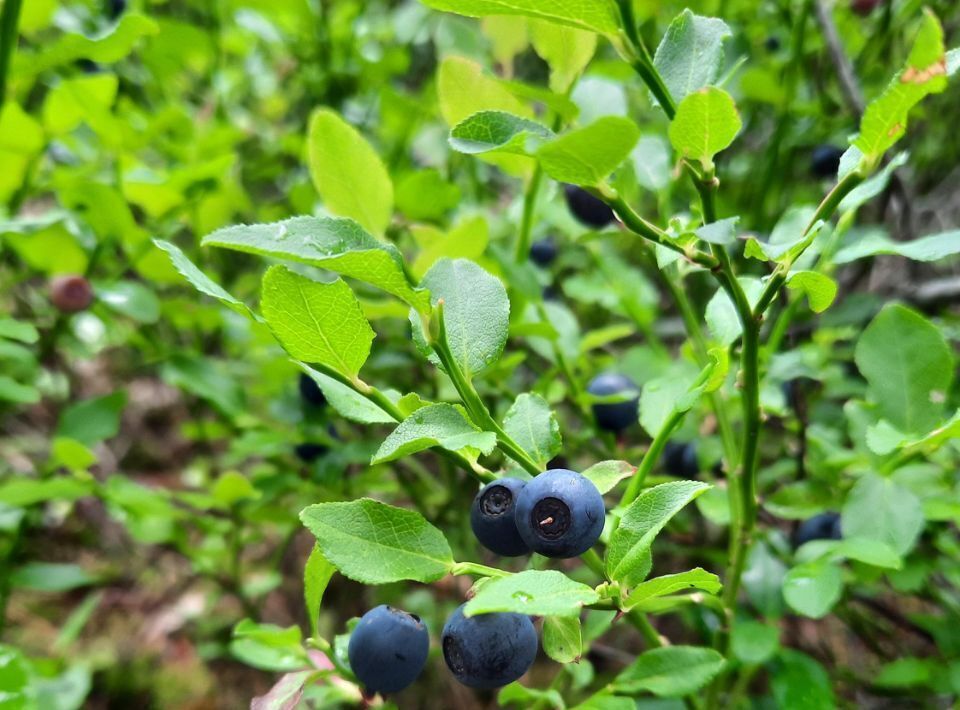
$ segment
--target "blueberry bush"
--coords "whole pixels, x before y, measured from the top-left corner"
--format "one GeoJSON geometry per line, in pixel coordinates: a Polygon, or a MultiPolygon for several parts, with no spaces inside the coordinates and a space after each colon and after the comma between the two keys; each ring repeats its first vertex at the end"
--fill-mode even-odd
{"type": "Polygon", "coordinates": [[[953,0],[589,0],[1,0],[0,26],[0,708],[247,707],[263,710],[336,707],[695,708],[949,707],[960,699],[960,390],[954,376],[960,327],[957,95],[959,16],[953,0]]]}

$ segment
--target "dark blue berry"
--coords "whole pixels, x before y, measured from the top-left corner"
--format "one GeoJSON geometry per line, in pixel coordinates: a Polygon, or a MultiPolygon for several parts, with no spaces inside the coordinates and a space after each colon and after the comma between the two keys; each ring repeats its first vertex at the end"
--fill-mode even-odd
{"type": "Polygon", "coordinates": [[[556,243],[551,237],[534,242],[530,248],[530,257],[533,262],[540,266],[544,267],[548,266],[554,261],[558,254],[558,248],[556,243]]]}
{"type": "Polygon", "coordinates": [[[665,445],[662,456],[663,465],[667,473],[674,476],[687,479],[694,478],[699,474],[700,468],[695,446],[691,443],[683,443],[670,441],[665,445]]]}
{"type": "Polygon", "coordinates": [[[818,178],[825,178],[835,179],[838,174],[841,158],[844,152],[842,149],[831,145],[823,145],[815,147],[811,155],[811,171],[814,176],[818,178]]]}
{"type": "Polygon", "coordinates": [[[420,674],[426,662],[429,649],[429,635],[426,627],[419,617],[389,606],[381,605],[367,612],[361,619],[350,636],[348,652],[351,668],[359,681],[369,693],[391,693],[400,691],[413,683],[420,674]]]}
{"type": "Polygon", "coordinates": [[[306,463],[311,463],[330,450],[326,445],[306,442],[297,445],[294,450],[297,457],[302,461],[306,463]]]}
{"type": "Polygon", "coordinates": [[[618,432],[630,427],[638,421],[638,399],[639,389],[634,382],[624,375],[612,373],[598,375],[588,384],[587,392],[597,396],[634,395],[620,402],[602,403],[594,403],[592,408],[598,427],[605,430],[618,432]]]}
{"type": "Polygon", "coordinates": [[[492,482],[483,487],[474,499],[471,509],[471,527],[478,541],[488,549],[500,556],[517,556],[526,554],[530,551],[518,532],[514,515],[516,500],[525,485],[524,481],[514,478],[505,477],[492,482]]]}
{"type": "Polygon", "coordinates": [[[306,373],[301,373],[299,377],[299,392],[304,402],[313,407],[323,407],[326,403],[326,398],[316,381],[306,373]]]}
{"type": "Polygon", "coordinates": [[[528,616],[515,613],[493,613],[467,617],[463,613],[464,605],[460,605],[450,617],[444,627],[441,638],[443,655],[447,665],[459,682],[470,687],[484,689],[498,688],[513,682],[525,674],[536,658],[538,647],[538,639],[532,622],[528,616]]]}
{"type": "Polygon", "coordinates": [[[595,544],[604,527],[605,513],[603,498],[594,484],[579,473],[565,469],[552,469],[538,475],[523,488],[516,501],[516,525],[521,536],[531,550],[551,558],[570,558],[583,554],[595,544]]]}
{"type": "Polygon", "coordinates": [[[841,519],[840,514],[833,512],[826,512],[812,517],[802,522],[796,529],[793,536],[793,544],[796,549],[805,543],[815,540],[842,540],[841,519]]]}
{"type": "Polygon", "coordinates": [[[612,209],[604,202],[580,187],[573,185],[564,185],[564,194],[568,208],[575,218],[584,225],[599,229],[607,226],[615,221],[615,215],[612,209]]]}

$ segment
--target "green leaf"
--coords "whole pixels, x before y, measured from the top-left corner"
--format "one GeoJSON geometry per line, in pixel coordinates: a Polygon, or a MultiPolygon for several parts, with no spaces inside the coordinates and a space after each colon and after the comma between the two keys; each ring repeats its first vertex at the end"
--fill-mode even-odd
{"type": "Polygon", "coordinates": [[[803,653],[789,649],[782,649],[779,654],[779,662],[771,671],[771,687],[777,708],[788,708],[799,710],[825,710],[837,707],[836,700],[832,689],[830,676],[817,661],[803,653]]]}
{"type": "Polygon", "coordinates": [[[33,324],[23,321],[18,321],[8,317],[0,318],[0,338],[5,338],[28,344],[32,344],[37,342],[40,337],[36,328],[33,324]]]}
{"type": "Polygon", "coordinates": [[[261,308],[271,329],[286,351],[297,360],[324,364],[351,378],[356,377],[368,357],[375,334],[363,314],[359,303],[350,287],[340,279],[330,283],[320,283],[278,265],[270,268],[263,277],[261,308]]]}
{"type": "MultiPolygon", "coordinates": [[[[510,303],[503,283],[475,263],[465,259],[450,259],[444,258],[434,264],[421,281],[421,286],[429,290],[431,301],[435,306],[440,299],[444,300],[443,311],[447,341],[454,358],[468,378],[478,374],[499,359],[507,340],[509,323],[510,303]]],[[[421,350],[428,352],[418,318],[412,316],[414,338],[421,350]]],[[[431,361],[440,364],[435,355],[431,354],[431,361]]]]}
{"type": "Polygon", "coordinates": [[[14,587],[46,592],[63,592],[97,583],[97,578],[87,572],[77,564],[31,562],[18,568],[11,574],[10,581],[14,587]]]}
{"type": "Polygon", "coordinates": [[[522,708],[529,708],[541,702],[548,707],[560,708],[564,706],[563,698],[558,690],[552,689],[542,690],[524,686],[515,681],[503,687],[496,696],[498,706],[505,706],[512,705],[522,708]]]}
{"type": "Polygon", "coordinates": [[[779,647],[779,629],[773,626],[750,620],[736,622],[731,635],[731,648],[734,656],[743,663],[753,665],[760,665],[769,660],[777,651],[779,647]]]}
{"type": "Polygon", "coordinates": [[[173,244],[164,240],[154,239],[153,243],[159,248],[168,254],[175,269],[197,290],[220,301],[224,305],[245,316],[251,316],[252,312],[244,303],[230,294],[201,271],[184,253],[180,248],[173,244]]]}
{"type": "Polygon", "coordinates": [[[684,157],[693,160],[699,160],[705,171],[713,170],[713,157],[731,144],[741,129],[742,123],[732,97],[720,88],[708,87],[699,90],[687,96],[678,106],[676,114],[669,127],[669,135],[672,146],[684,157]]]}
{"type": "Polygon", "coordinates": [[[554,134],[551,130],[537,122],[502,111],[481,111],[471,115],[453,127],[450,132],[449,143],[454,150],[464,154],[503,153],[511,153],[523,155],[532,155],[543,142],[552,138],[554,134]]]}
{"type": "Polygon", "coordinates": [[[673,99],[678,103],[691,93],[716,82],[720,74],[724,58],[723,43],[732,36],[731,30],[723,20],[699,16],[686,9],[672,21],[655,54],[654,65],[662,77],[673,99]]]}
{"type": "Polygon", "coordinates": [[[489,241],[489,228],[487,220],[482,215],[475,215],[461,220],[446,234],[435,228],[423,225],[412,225],[411,230],[421,249],[410,269],[415,276],[422,277],[434,263],[445,257],[453,259],[463,258],[475,261],[481,259],[489,241]]]}
{"type": "Polygon", "coordinates": [[[526,118],[533,118],[533,112],[507,89],[503,83],[485,73],[481,65],[462,57],[449,56],[442,61],[438,70],[437,85],[438,100],[441,113],[448,126],[453,127],[476,113],[491,110],[500,111],[526,118]]]}
{"type": "Polygon", "coordinates": [[[418,409],[400,423],[398,427],[385,440],[371,460],[371,464],[378,464],[398,459],[434,447],[440,447],[450,451],[458,451],[462,449],[490,454],[496,445],[496,434],[482,431],[466,418],[460,409],[451,404],[439,403],[418,409]]]}
{"type": "Polygon", "coordinates": [[[73,501],[92,494],[97,486],[93,480],[80,480],[71,478],[59,477],[50,479],[41,480],[22,478],[11,479],[0,485],[0,504],[18,507],[24,507],[51,500],[73,501]]]}
{"type": "Polygon", "coordinates": [[[423,0],[424,4],[433,8],[473,17],[483,17],[491,15],[518,15],[543,19],[548,21],[594,31],[604,34],[615,34],[619,29],[619,14],[614,0],[592,0],[586,3],[579,0],[551,0],[547,3],[540,0],[423,0]]]}
{"type": "Polygon", "coordinates": [[[889,304],[878,314],[861,335],[855,351],[855,361],[860,371],[868,382],[870,395],[877,404],[881,415],[901,432],[925,434],[940,424],[943,418],[943,405],[953,379],[954,357],[943,335],[938,328],[919,314],[903,306],[889,304]]]}
{"type": "Polygon", "coordinates": [[[353,421],[367,424],[382,423],[396,423],[396,419],[377,405],[351,388],[311,368],[303,363],[298,363],[299,367],[317,383],[331,407],[344,417],[353,421]]]}
{"type": "Polygon", "coordinates": [[[732,217],[707,224],[695,230],[694,234],[698,238],[708,243],[722,245],[729,245],[735,243],[736,239],[736,226],[740,217],[732,217]]]}
{"type": "MultiPolygon", "coordinates": [[[[740,336],[742,332],[742,326],[735,307],[726,291],[720,287],[708,303],[706,308],[704,317],[714,340],[721,345],[728,346],[735,342],[740,336]]],[[[739,277],[738,281],[743,289],[748,300],[753,305],[763,291],[763,283],[758,279],[751,277],[739,277]]]]}
{"type": "Polygon", "coordinates": [[[648,691],[660,697],[678,697],[690,694],[703,687],[720,672],[725,662],[721,654],[710,648],[676,645],[653,649],[643,653],[614,679],[612,686],[616,692],[634,694],[644,691],[648,691]]]}
{"type": "Polygon", "coordinates": [[[934,14],[927,8],[905,67],[892,81],[880,96],[868,105],[861,121],[860,132],[853,144],[863,152],[866,160],[875,162],[905,134],[909,111],[929,94],[945,91],[947,69],[942,27],[934,14]]]}
{"type": "Polygon", "coordinates": [[[63,466],[74,471],[84,471],[97,462],[97,456],[86,446],[72,438],[58,437],[53,440],[51,448],[51,462],[59,466],[63,466]]]}
{"type": "Polygon", "coordinates": [[[430,524],[418,513],[390,506],[368,498],[364,498],[349,502],[321,503],[304,508],[299,518],[315,537],[324,557],[348,578],[367,584],[384,584],[406,580],[426,583],[436,581],[448,573],[453,564],[452,552],[442,533],[430,524]]]}
{"type": "Polygon", "coordinates": [[[143,284],[133,281],[119,281],[109,284],[98,284],[94,286],[97,300],[118,313],[129,317],[139,322],[150,324],[157,322],[160,317],[160,303],[155,293],[143,284]]]}
{"type": "Polygon", "coordinates": [[[300,627],[292,626],[285,628],[270,624],[261,624],[245,619],[236,625],[230,645],[230,651],[233,656],[248,665],[263,670],[277,672],[293,671],[310,667],[310,662],[302,643],[300,627]]]}
{"type": "Polygon", "coordinates": [[[560,452],[562,444],[559,425],[555,415],[548,404],[539,394],[520,394],[504,416],[503,425],[505,430],[531,457],[542,468],[560,452]]]}
{"type": "Polygon", "coordinates": [[[396,184],[396,208],[411,220],[441,221],[445,215],[459,205],[462,195],[461,190],[455,183],[447,181],[435,167],[408,173],[396,184]]]}
{"type": "Polygon", "coordinates": [[[799,271],[791,273],[787,281],[788,288],[799,291],[807,296],[812,312],[821,313],[830,307],[836,296],[838,288],[837,283],[831,278],[823,273],[811,271],[799,271]]]}
{"type": "Polygon", "coordinates": [[[33,404],[41,401],[41,395],[38,389],[31,385],[22,384],[5,375],[0,375],[0,401],[4,401],[11,402],[15,404],[33,404]]]}
{"type": "Polygon", "coordinates": [[[119,432],[120,416],[127,402],[126,394],[121,391],[101,397],[81,401],[71,405],[61,412],[56,432],[57,437],[71,438],[89,446],[114,437],[119,432]]]}
{"type": "Polygon", "coordinates": [[[255,500],[261,497],[261,493],[246,476],[237,471],[227,471],[218,477],[211,488],[211,494],[216,501],[224,506],[229,507],[246,500],[255,500]]]}
{"type": "Polygon", "coordinates": [[[832,259],[835,264],[844,264],[866,257],[878,255],[896,255],[905,257],[915,261],[928,262],[936,261],[960,253],[960,229],[926,236],[903,242],[892,241],[883,230],[876,229],[868,231],[851,244],[839,250],[832,259]]]}
{"type": "Polygon", "coordinates": [[[606,556],[606,571],[609,578],[627,587],[634,587],[644,580],[650,570],[652,563],[650,550],[655,537],[683,507],[710,488],[709,484],[692,481],[676,481],[662,484],[643,491],[623,513],[618,527],[611,537],[606,556]]]}
{"type": "Polygon", "coordinates": [[[661,576],[643,582],[637,585],[621,605],[622,610],[627,611],[639,607],[649,600],[689,589],[698,589],[714,595],[722,588],[719,577],[700,568],[696,568],[686,572],[661,576]]]}
{"type": "Polygon", "coordinates": [[[556,180],[566,183],[591,186],[598,185],[628,157],[639,139],[639,130],[634,122],[624,117],[609,116],[600,118],[586,126],[566,132],[545,143],[537,150],[536,155],[545,173],[556,180]]]}
{"type": "Polygon", "coordinates": [[[57,66],[70,63],[82,58],[88,59],[100,64],[112,64],[126,57],[143,37],[159,33],[159,27],[156,22],[145,15],[134,12],[127,12],[122,15],[117,23],[101,34],[90,37],[75,33],[64,33],[55,41],[42,44],[42,51],[35,53],[20,53],[15,57],[14,72],[19,79],[25,82],[57,66]]]}
{"type": "Polygon", "coordinates": [[[938,670],[936,662],[929,659],[910,657],[903,657],[886,664],[879,671],[873,681],[874,686],[881,688],[909,688],[927,685],[931,680],[934,673],[938,670]]]}
{"type": "Polygon", "coordinates": [[[388,173],[377,153],[358,131],[333,110],[324,108],[316,111],[310,121],[307,140],[309,169],[314,184],[328,210],[337,215],[351,218],[373,234],[382,235],[389,224],[393,206],[393,187],[388,173]]]}
{"type": "Polygon", "coordinates": [[[788,605],[797,612],[809,617],[819,619],[826,615],[841,598],[843,587],[842,569],[835,564],[825,561],[817,561],[796,566],[788,571],[783,581],[783,594],[788,605]]]}
{"type": "Polygon", "coordinates": [[[886,190],[893,172],[906,163],[909,156],[907,152],[900,152],[885,165],[883,169],[848,193],[843,199],[837,209],[839,213],[856,209],[881,194],[886,190]]]}
{"type": "Polygon", "coordinates": [[[593,588],[570,579],[562,572],[551,570],[528,570],[519,573],[491,579],[482,586],[474,597],[465,606],[464,613],[468,616],[493,612],[513,612],[536,616],[554,616],[578,618],[583,606],[597,602],[600,596],[593,588]]]}
{"type": "Polygon", "coordinates": [[[239,384],[230,374],[225,361],[209,357],[204,357],[197,353],[183,352],[170,357],[164,364],[161,370],[161,375],[164,381],[209,402],[224,414],[230,417],[236,417],[244,411],[244,393],[239,384]]]}
{"type": "Polygon", "coordinates": [[[845,537],[834,550],[833,554],[858,561],[869,565],[886,569],[902,569],[902,558],[890,545],[880,540],[860,537],[845,537]]]}
{"type": "Polygon", "coordinates": [[[578,617],[549,616],[544,619],[542,634],[542,642],[544,650],[549,657],[559,663],[579,663],[582,652],[581,623],[578,617]]]}
{"type": "Polygon", "coordinates": [[[564,95],[581,74],[593,56],[597,45],[597,35],[593,32],[580,30],[543,20],[531,20],[529,24],[530,38],[535,51],[550,66],[550,89],[557,94],[564,95]]]}
{"type": "Polygon", "coordinates": [[[620,481],[627,479],[636,472],[636,467],[625,461],[610,460],[596,463],[583,471],[582,475],[590,480],[597,488],[601,494],[605,494],[614,489],[620,481]]]}
{"type": "Polygon", "coordinates": [[[31,666],[20,650],[12,646],[0,644],[0,691],[3,703],[1,707],[5,710],[29,710],[37,707],[34,695],[34,689],[31,682],[33,674],[31,666]]]}
{"type": "Polygon", "coordinates": [[[867,473],[852,488],[842,509],[842,529],[845,537],[870,539],[885,543],[901,556],[906,555],[915,545],[923,529],[924,519],[921,502],[913,492],[890,479],[867,473]]]}
{"type": "Polygon", "coordinates": [[[311,634],[315,638],[319,638],[318,621],[319,613],[324,593],[336,569],[323,555],[319,545],[314,545],[304,569],[304,598],[311,634]]]}
{"type": "Polygon", "coordinates": [[[202,241],[203,246],[214,246],[307,264],[339,273],[371,284],[402,299],[420,311],[426,307],[428,296],[425,292],[412,288],[405,274],[402,256],[393,245],[378,241],[353,220],[338,218],[296,217],[271,224],[240,225],[223,228],[205,237],[202,241]]]}

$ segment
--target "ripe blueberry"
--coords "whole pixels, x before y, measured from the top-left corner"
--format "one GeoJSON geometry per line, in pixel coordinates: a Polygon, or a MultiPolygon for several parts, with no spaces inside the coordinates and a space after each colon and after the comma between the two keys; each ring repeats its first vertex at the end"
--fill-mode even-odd
{"type": "Polygon", "coordinates": [[[389,606],[381,605],[365,613],[352,633],[348,644],[348,655],[353,672],[367,691],[371,693],[388,693],[397,692],[407,687],[419,676],[426,662],[429,649],[429,635],[426,627],[419,617],[389,606]]]}
{"type": "Polygon", "coordinates": [[[305,403],[314,407],[323,407],[326,403],[326,399],[324,394],[314,379],[305,373],[301,373],[299,377],[299,390],[301,397],[305,403]]]}
{"type": "Polygon", "coordinates": [[[764,45],[768,52],[773,53],[777,52],[781,47],[781,42],[779,38],[775,35],[771,35],[766,38],[764,45]]]}
{"type": "Polygon", "coordinates": [[[842,540],[841,519],[840,514],[833,512],[826,512],[812,517],[802,522],[796,529],[793,536],[794,549],[806,543],[814,540],[842,540]]]}
{"type": "Polygon", "coordinates": [[[665,470],[671,475],[687,479],[694,478],[699,474],[700,468],[695,446],[691,443],[685,443],[669,441],[664,447],[662,458],[665,470]]]}
{"type": "Polygon", "coordinates": [[[471,509],[470,521],[473,532],[479,542],[494,553],[504,556],[517,556],[529,553],[529,549],[518,532],[514,514],[516,499],[526,484],[520,479],[505,477],[489,483],[481,489],[474,499],[471,509]]]}
{"type": "Polygon", "coordinates": [[[830,145],[822,145],[815,147],[811,154],[811,171],[814,176],[818,178],[827,178],[832,179],[836,178],[839,170],[840,161],[844,151],[840,148],[830,145]]]}
{"type": "Polygon", "coordinates": [[[76,275],[54,277],[50,284],[51,300],[55,307],[63,313],[73,313],[81,311],[89,307],[93,300],[93,290],[88,280],[82,276],[76,275]]]}
{"type": "Polygon", "coordinates": [[[106,11],[111,20],[117,18],[126,11],[127,4],[126,0],[107,0],[106,4],[107,6],[106,11]]]}
{"type": "Polygon", "coordinates": [[[604,527],[605,514],[603,498],[594,484],[579,473],[565,469],[552,469],[538,475],[523,488],[517,499],[515,512],[517,529],[530,549],[548,557],[557,558],[571,558],[584,553],[595,544],[604,527]]]}
{"type": "Polygon", "coordinates": [[[489,689],[501,687],[523,676],[534,662],[538,648],[538,639],[532,622],[528,616],[515,613],[493,613],[467,617],[463,614],[464,604],[455,610],[446,623],[441,636],[443,656],[447,665],[459,682],[472,688],[489,689]]]}
{"type": "Polygon", "coordinates": [[[851,10],[856,14],[862,17],[869,16],[876,8],[880,4],[880,0],[852,0],[851,5],[851,10]]]}
{"type": "Polygon", "coordinates": [[[329,451],[328,447],[322,444],[305,442],[297,445],[294,450],[297,457],[302,461],[306,463],[311,463],[329,451]]]}
{"type": "Polygon", "coordinates": [[[558,254],[558,248],[556,242],[551,238],[546,238],[533,243],[530,248],[530,257],[533,262],[540,266],[544,267],[548,266],[554,261],[558,254]]]}
{"type": "MultiPolygon", "coordinates": [[[[595,403],[592,407],[597,426],[602,429],[616,432],[621,431],[633,425],[638,419],[638,395],[622,401],[609,403],[595,403]]],[[[639,389],[634,382],[624,375],[613,373],[607,373],[595,377],[589,384],[587,389],[588,393],[598,396],[606,396],[626,394],[637,394],[639,389]]]]}
{"type": "Polygon", "coordinates": [[[602,228],[614,222],[615,218],[613,210],[604,202],[579,186],[571,185],[564,185],[564,194],[568,208],[577,220],[585,225],[598,229],[602,228]]]}

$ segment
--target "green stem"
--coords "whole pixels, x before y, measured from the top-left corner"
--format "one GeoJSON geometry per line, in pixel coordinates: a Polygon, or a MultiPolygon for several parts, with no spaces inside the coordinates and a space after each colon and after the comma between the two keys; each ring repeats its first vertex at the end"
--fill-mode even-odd
{"type": "Polygon", "coordinates": [[[431,319],[437,323],[437,335],[431,337],[431,344],[451,380],[468,412],[475,423],[496,434],[498,448],[506,455],[517,463],[533,476],[541,474],[541,468],[512,438],[501,426],[492,415],[476,391],[468,377],[464,374],[449,347],[446,337],[442,299],[431,319]]]}
{"type": "MultiPolygon", "coordinates": [[[[378,406],[399,423],[406,418],[398,406],[381,391],[357,378],[349,378],[338,371],[321,363],[314,363],[312,367],[327,376],[337,381],[378,406]]],[[[459,453],[438,447],[433,447],[433,451],[466,471],[481,483],[487,483],[497,479],[496,475],[478,463],[471,461],[459,453]]]]}
{"type": "Polygon", "coordinates": [[[579,557],[588,567],[602,579],[606,579],[605,568],[604,562],[597,552],[592,548],[579,557]]]}
{"type": "Polygon", "coordinates": [[[536,203],[543,177],[543,171],[538,160],[524,195],[522,216],[519,235],[516,248],[515,261],[520,264],[526,262],[529,255],[531,234],[536,203]]]}
{"type": "Polygon", "coordinates": [[[660,635],[652,625],[644,612],[632,611],[626,615],[628,622],[638,630],[645,641],[650,648],[659,648],[664,646],[664,642],[660,635]]]}
{"type": "Polygon", "coordinates": [[[676,112],[676,105],[661,75],[654,65],[653,60],[646,46],[639,35],[638,26],[633,10],[634,0],[618,0],[622,26],[634,55],[631,61],[631,65],[651,91],[663,109],[668,118],[672,120],[676,112]]]}
{"type": "Polygon", "coordinates": [[[17,42],[19,18],[22,4],[22,0],[5,0],[0,15],[0,110],[5,102],[9,74],[17,42]]]}
{"type": "Polygon", "coordinates": [[[664,422],[651,443],[635,473],[631,478],[620,502],[620,508],[626,507],[637,498],[649,473],[660,459],[663,449],[675,430],[683,420],[687,412],[674,409],[664,422]]]}
{"type": "Polygon", "coordinates": [[[693,262],[711,270],[717,267],[718,263],[715,258],[704,252],[694,249],[687,250],[672,240],[667,233],[644,219],[635,213],[619,194],[608,189],[591,189],[590,192],[607,203],[614,211],[618,217],[630,231],[646,239],[678,253],[693,262]]]}
{"type": "MultiPolygon", "coordinates": [[[[844,197],[864,181],[865,177],[858,171],[853,171],[840,180],[821,202],[802,235],[806,238],[818,222],[830,220],[844,197]]],[[[797,254],[791,261],[778,264],[768,281],[754,309],[754,313],[758,316],[762,316],[786,282],[792,264],[801,254],[797,254]]]]}
{"type": "Polygon", "coordinates": [[[505,577],[510,575],[510,573],[499,569],[472,562],[456,562],[450,569],[451,574],[457,576],[466,575],[488,577],[505,577]]]}

